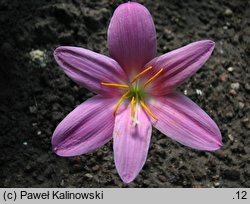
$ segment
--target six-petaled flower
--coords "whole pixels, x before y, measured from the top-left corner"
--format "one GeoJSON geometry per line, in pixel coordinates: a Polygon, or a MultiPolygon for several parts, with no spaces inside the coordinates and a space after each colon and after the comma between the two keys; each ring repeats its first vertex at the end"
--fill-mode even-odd
{"type": "Polygon", "coordinates": [[[97,94],[77,107],[59,124],[54,133],[52,139],[53,150],[60,156],[72,156],[84,154],[94,150],[105,144],[113,137],[114,158],[116,167],[120,176],[124,182],[128,183],[135,179],[146,161],[153,126],[169,137],[187,146],[200,150],[214,151],[220,148],[222,144],[220,131],[215,123],[206,113],[187,97],[175,91],[176,87],[194,74],[207,60],[213,51],[215,44],[212,40],[197,41],[163,55],[156,57],[156,36],[155,27],[151,15],[145,7],[137,3],[129,2],[119,6],[115,11],[110,23],[108,31],[108,46],[111,58],[79,47],[62,46],[56,49],[54,53],[55,59],[66,74],[78,84],[97,94]]]}

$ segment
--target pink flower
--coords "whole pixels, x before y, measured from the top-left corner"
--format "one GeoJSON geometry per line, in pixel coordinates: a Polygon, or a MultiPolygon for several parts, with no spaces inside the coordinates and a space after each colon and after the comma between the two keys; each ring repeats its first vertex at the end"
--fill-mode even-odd
{"type": "Polygon", "coordinates": [[[153,126],[169,137],[187,146],[200,150],[214,151],[222,147],[221,134],[216,124],[206,113],[187,97],[175,91],[176,87],[190,77],[205,63],[213,51],[215,44],[212,40],[197,41],[158,57],[156,57],[156,31],[151,15],[145,7],[137,3],[129,2],[121,5],[116,9],[110,23],[108,31],[108,47],[112,58],[82,48],[65,46],[57,48],[54,53],[55,59],[66,74],[78,84],[97,94],[77,107],[57,126],[52,138],[53,151],[60,156],[73,156],[87,153],[100,147],[113,138],[114,159],[117,170],[122,180],[127,183],[133,181],[142,168],[146,160],[153,126]]]}

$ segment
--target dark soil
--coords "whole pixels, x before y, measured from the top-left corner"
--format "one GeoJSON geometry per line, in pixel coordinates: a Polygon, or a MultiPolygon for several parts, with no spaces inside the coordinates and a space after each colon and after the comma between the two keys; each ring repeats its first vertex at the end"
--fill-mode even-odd
{"type": "Polygon", "coordinates": [[[44,0],[0,0],[0,7],[0,102],[0,165],[0,187],[181,187],[250,187],[250,69],[249,65],[250,53],[250,1],[205,1],[185,0],[153,1],[147,0],[141,1],[150,11],[156,24],[158,41],[158,52],[161,54],[194,41],[202,39],[213,39],[216,43],[216,48],[210,59],[200,71],[183,85],[180,90],[203,108],[217,123],[222,133],[224,146],[221,150],[214,152],[201,152],[182,146],[154,130],[148,157],[145,166],[135,181],[128,185],[122,183],[115,169],[111,142],[93,153],[74,158],[62,158],[52,153],[50,140],[56,125],[76,106],[93,95],[85,89],[78,86],[59,70],[51,54],[58,45],[78,45],[108,55],[106,40],[107,27],[113,11],[123,1],[59,0],[54,1],[44,0]],[[42,51],[38,57],[31,56],[34,50],[42,51]]]}

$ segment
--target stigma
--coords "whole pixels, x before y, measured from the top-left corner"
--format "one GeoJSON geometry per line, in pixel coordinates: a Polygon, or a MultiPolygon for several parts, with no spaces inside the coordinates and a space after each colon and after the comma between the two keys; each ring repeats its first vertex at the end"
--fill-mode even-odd
{"type": "Polygon", "coordinates": [[[115,107],[113,113],[115,117],[119,107],[124,100],[128,100],[130,101],[131,111],[131,116],[134,122],[134,125],[137,125],[139,122],[137,117],[137,113],[140,105],[145,111],[145,112],[153,118],[153,119],[158,120],[157,116],[147,107],[144,101],[145,101],[146,97],[145,98],[146,92],[146,87],[160,75],[164,70],[162,67],[156,74],[155,74],[145,82],[144,81],[143,85],[139,83],[140,78],[146,73],[154,67],[150,66],[145,69],[136,75],[129,84],[120,84],[108,82],[101,82],[100,84],[104,86],[121,88],[126,90],[120,98],[115,107]]]}

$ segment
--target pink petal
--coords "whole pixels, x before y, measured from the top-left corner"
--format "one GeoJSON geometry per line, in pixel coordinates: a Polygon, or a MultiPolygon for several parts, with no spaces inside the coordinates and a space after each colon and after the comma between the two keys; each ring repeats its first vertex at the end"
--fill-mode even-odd
{"type": "Polygon", "coordinates": [[[120,89],[102,86],[100,83],[102,82],[117,83],[124,83],[127,79],[126,75],[123,70],[116,61],[108,57],[94,52],[83,48],[66,46],[62,46],[57,48],[54,52],[54,56],[57,62],[66,74],[77,83],[82,86],[96,93],[107,94],[111,94],[120,89]]]}
{"type": "Polygon", "coordinates": [[[134,180],[141,170],[146,160],[149,146],[151,137],[152,127],[148,117],[140,107],[138,112],[139,124],[134,127],[131,116],[131,112],[130,105],[116,116],[114,130],[113,134],[114,146],[114,155],[115,163],[118,173],[123,181],[126,183],[129,183],[134,180]]]}
{"type": "Polygon", "coordinates": [[[145,64],[156,56],[156,33],[154,23],[150,14],[148,10],[142,5],[138,3],[133,2],[129,2],[120,5],[115,11],[113,15],[109,26],[108,33],[108,45],[110,54],[132,78],[134,75],[138,74],[145,64]]]}
{"type": "Polygon", "coordinates": [[[52,137],[52,143],[53,149],[55,153],[61,156],[73,156],[82,154],[87,153],[100,147],[111,139],[114,125],[114,119],[113,112],[116,100],[113,98],[107,98],[96,96],[90,99],[89,99],[80,105],[71,112],[57,127],[52,137]]]}
{"type": "Polygon", "coordinates": [[[159,121],[153,125],[164,134],[177,141],[184,145],[191,147],[196,149],[203,150],[213,151],[219,149],[222,145],[222,139],[220,131],[215,123],[204,111],[188,98],[178,93],[172,93],[162,97],[155,97],[151,102],[150,108],[153,113],[158,117],[159,121]]]}
{"type": "Polygon", "coordinates": [[[213,50],[215,46],[214,42],[210,40],[203,40],[192,43],[180,48],[163,55],[159,57],[154,59],[150,62],[146,66],[152,65],[157,72],[161,68],[165,69],[163,73],[151,83],[151,93],[155,95],[164,95],[167,93],[171,92],[178,86],[191,76],[207,61],[213,50]]]}

